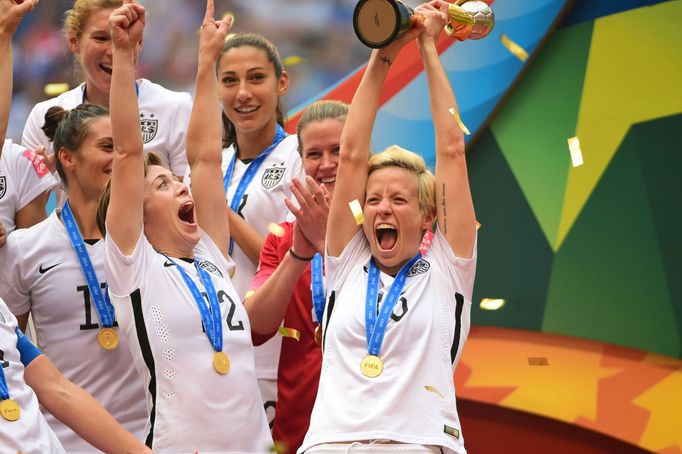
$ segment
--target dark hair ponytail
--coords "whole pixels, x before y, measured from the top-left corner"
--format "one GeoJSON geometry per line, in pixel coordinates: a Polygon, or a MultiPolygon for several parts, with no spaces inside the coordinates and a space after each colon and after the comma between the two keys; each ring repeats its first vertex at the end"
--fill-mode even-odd
{"type": "Polygon", "coordinates": [[[88,133],[87,125],[92,119],[102,117],[108,116],[109,112],[107,108],[101,106],[90,104],[82,104],[69,111],[58,106],[54,106],[49,109],[45,115],[45,122],[42,129],[53,144],[53,148],[56,159],[56,167],[59,175],[63,183],[68,186],[68,181],[61,162],[59,158],[59,151],[63,148],[73,153],[77,153],[82,145],[88,133]]]}
{"type": "MultiPolygon", "coordinates": [[[[276,78],[279,79],[283,73],[283,64],[276,46],[270,41],[262,35],[253,33],[245,33],[241,34],[237,34],[227,39],[216,65],[217,72],[222,59],[226,52],[233,48],[245,46],[251,47],[262,50],[266,55],[269,62],[273,64],[276,78]]],[[[223,127],[223,147],[225,148],[236,143],[236,134],[235,127],[224,112],[222,113],[223,127]]],[[[279,125],[284,127],[286,120],[286,115],[281,103],[281,99],[278,99],[276,110],[276,120],[279,125]]]]}

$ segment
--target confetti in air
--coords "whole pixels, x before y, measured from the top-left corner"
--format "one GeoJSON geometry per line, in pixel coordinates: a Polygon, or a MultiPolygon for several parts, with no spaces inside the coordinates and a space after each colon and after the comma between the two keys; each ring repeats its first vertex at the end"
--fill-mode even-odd
{"type": "Polygon", "coordinates": [[[484,310],[493,311],[501,309],[506,303],[506,300],[499,298],[494,299],[492,298],[483,298],[480,303],[479,307],[484,310]]]}
{"type": "Polygon", "coordinates": [[[283,61],[284,66],[290,67],[291,66],[297,65],[303,62],[305,60],[301,57],[296,55],[291,55],[293,56],[286,57],[283,61]]]}
{"type": "Polygon", "coordinates": [[[572,137],[567,140],[568,144],[572,163],[573,167],[577,167],[583,165],[583,158],[581,150],[580,145],[579,139],[576,137],[572,137]]]}
{"type": "Polygon", "coordinates": [[[284,337],[292,338],[299,342],[300,339],[300,333],[299,331],[292,328],[288,328],[281,326],[278,330],[279,334],[284,337]]]}
{"type": "Polygon", "coordinates": [[[268,228],[269,232],[275,236],[279,238],[283,237],[285,233],[285,232],[284,228],[277,224],[273,223],[269,223],[268,228]]]}
{"type": "Polygon", "coordinates": [[[361,226],[364,222],[364,216],[361,205],[357,199],[354,200],[350,202],[349,201],[349,206],[355,219],[356,224],[361,226]]]}
{"type": "Polygon", "coordinates": [[[69,83],[51,83],[44,86],[44,91],[45,95],[50,96],[57,96],[69,90],[69,83]]]}
{"type": "Polygon", "coordinates": [[[461,119],[458,112],[453,108],[449,108],[449,113],[453,115],[455,118],[459,126],[465,135],[470,135],[470,131],[468,129],[464,124],[461,119]]]}
{"type": "Polygon", "coordinates": [[[501,37],[502,44],[515,56],[520,60],[524,62],[528,59],[528,53],[526,50],[510,39],[504,34],[502,34],[501,37]]]}
{"type": "Polygon", "coordinates": [[[442,398],[444,398],[444,395],[436,388],[432,386],[427,386],[429,385],[425,386],[424,385],[424,389],[429,392],[436,394],[442,398]]]}

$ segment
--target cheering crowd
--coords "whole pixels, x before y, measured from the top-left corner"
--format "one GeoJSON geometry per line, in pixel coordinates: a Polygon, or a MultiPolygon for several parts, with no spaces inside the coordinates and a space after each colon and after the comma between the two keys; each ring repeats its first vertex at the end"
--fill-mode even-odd
{"type": "MultiPolygon", "coordinates": [[[[448,111],[457,105],[435,45],[445,25],[448,2],[433,0],[416,7],[409,32],[384,48],[373,51],[350,107],[339,101],[318,101],[305,108],[294,135],[287,135],[281,99],[290,81],[275,45],[259,34],[230,32],[232,18],[215,19],[213,0],[207,0],[201,28],[194,98],[136,76],[139,52],[145,40],[145,8],[131,0],[75,0],[64,21],[64,35],[85,77],[81,84],[68,92],[35,105],[26,124],[21,145],[4,140],[0,168],[0,453],[172,452],[325,453],[466,453],[456,406],[453,373],[468,334],[476,258],[475,216],[467,175],[463,133],[448,111]],[[369,144],[385,78],[402,48],[415,40],[427,77],[436,144],[436,173],[432,175],[419,155],[396,145],[372,155],[369,144]],[[46,197],[54,191],[59,208],[47,215],[46,197]],[[35,345],[24,334],[30,317],[35,327],[35,345]]],[[[0,128],[5,137],[12,97],[12,38],[23,17],[39,6],[37,0],[0,0],[0,128]]]]}

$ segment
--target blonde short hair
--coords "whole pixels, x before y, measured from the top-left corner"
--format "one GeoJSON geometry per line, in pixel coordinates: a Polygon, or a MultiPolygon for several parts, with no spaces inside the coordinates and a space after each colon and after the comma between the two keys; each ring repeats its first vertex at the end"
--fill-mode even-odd
{"type": "Polygon", "coordinates": [[[417,179],[417,188],[419,204],[423,215],[435,214],[436,207],[435,184],[435,177],[432,172],[428,169],[424,160],[421,156],[396,145],[393,145],[381,152],[371,156],[369,160],[369,165],[368,176],[380,169],[390,167],[398,167],[409,171],[413,173],[417,179]]]}

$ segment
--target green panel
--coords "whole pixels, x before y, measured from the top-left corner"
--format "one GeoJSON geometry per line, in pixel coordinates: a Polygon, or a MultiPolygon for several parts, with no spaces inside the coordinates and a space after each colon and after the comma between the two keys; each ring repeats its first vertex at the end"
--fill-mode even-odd
{"type": "Polygon", "coordinates": [[[527,198],[550,244],[555,249],[561,215],[565,188],[570,162],[567,139],[574,137],[591,39],[593,22],[588,22],[557,31],[506,103],[503,110],[492,124],[492,130],[527,198]]]}
{"type": "Polygon", "coordinates": [[[629,132],[619,150],[607,169],[555,258],[543,326],[544,331],[573,335],[627,346],[672,356],[679,355],[679,340],[675,317],[672,308],[656,230],[642,170],[635,135],[629,132]]]}
{"type": "Polygon", "coordinates": [[[678,354],[682,358],[682,200],[682,154],[679,149],[682,142],[682,114],[634,126],[633,131],[639,154],[640,163],[646,186],[666,274],[668,288],[677,323],[679,337],[678,354]]]}
{"type": "Polygon", "coordinates": [[[482,226],[478,233],[478,261],[472,312],[472,322],[481,325],[490,325],[533,330],[541,329],[553,254],[534,215],[490,130],[486,129],[468,156],[471,186],[477,217],[482,226]],[[508,301],[505,307],[497,311],[484,311],[479,308],[480,299],[486,297],[504,298],[508,301]]]}

